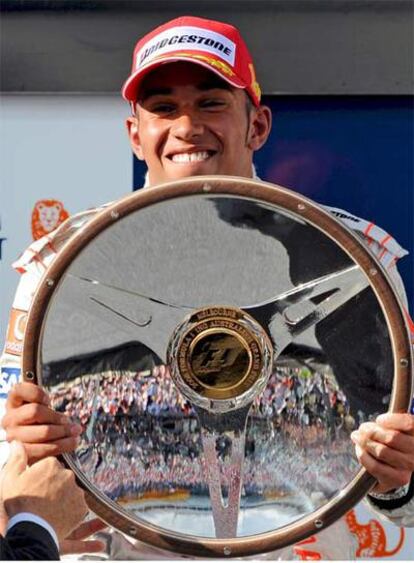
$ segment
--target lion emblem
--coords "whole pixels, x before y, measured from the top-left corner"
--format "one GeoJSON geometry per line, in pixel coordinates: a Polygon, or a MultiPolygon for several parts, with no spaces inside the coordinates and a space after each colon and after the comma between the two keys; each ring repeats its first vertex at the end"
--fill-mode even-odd
{"type": "Polygon", "coordinates": [[[379,521],[375,520],[371,520],[366,524],[359,523],[356,517],[355,510],[351,510],[346,516],[346,520],[350,531],[356,535],[358,540],[359,546],[356,556],[362,558],[392,557],[400,551],[404,543],[405,533],[403,528],[399,529],[400,535],[399,540],[396,546],[390,550],[387,546],[387,538],[386,531],[379,521]]]}
{"type": "Polygon", "coordinates": [[[56,200],[41,200],[36,202],[32,212],[32,234],[34,241],[53,231],[64,221],[69,217],[69,213],[64,208],[63,204],[56,200]]]}
{"type": "MultiPolygon", "coordinates": [[[[345,517],[345,525],[348,531],[355,535],[358,545],[356,553],[356,558],[370,559],[377,558],[389,558],[399,553],[403,547],[405,539],[405,532],[403,528],[399,529],[399,538],[396,545],[390,548],[386,530],[379,521],[371,519],[367,524],[360,523],[357,519],[356,510],[350,510],[345,517]]],[[[318,547],[318,540],[316,536],[311,537],[298,543],[294,547],[294,553],[301,561],[321,561],[324,553],[320,553],[320,547],[318,547]]]]}

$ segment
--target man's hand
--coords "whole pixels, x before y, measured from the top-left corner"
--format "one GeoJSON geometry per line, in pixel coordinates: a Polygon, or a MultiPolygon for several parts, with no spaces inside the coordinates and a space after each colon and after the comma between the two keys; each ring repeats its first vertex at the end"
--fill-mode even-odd
{"type": "Polygon", "coordinates": [[[24,512],[29,512],[39,516],[49,523],[55,531],[60,541],[67,537],[78,525],[88,512],[83,490],[76,484],[74,474],[69,470],[63,468],[56,458],[49,457],[32,465],[31,467],[27,467],[27,458],[25,450],[22,444],[18,442],[12,442],[11,455],[2,472],[0,496],[9,519],[15,515],[24,512]]]}
{"type": "Polygon", "coordinates": [[[81,524],[64,540],[60,542],[60,555],[69,554],[94,553],[103,551],[105,548],[105,543],[100,540],[91,540],[85,539],[94,534],[102,530],[107,527],[107,524],[97,518],[94,518],[81,524]]]}
{"type": "Polygon", "coordinates": [[[351,438],[355,444],[356,454],[359,461],[378,482],[372,491],[378,493],[385,493],[409,483],[414,469],[414,416],[406,413],[397,414],[389,413],[378,416],[375,422],[362,423],[358,430],[351,434],[351,438]]]}
{"type": "Polygon", "coordinates": [[[30,463],[48,456],[55,456],[65,452],[73,451],[76,447],[82,428],[77,424],[72,424],[66,416],[55,411],[49,407],[49,398],[46,392],[38,386],[31,383],[18,383],[10,390],[6,405],[6,414],[3,418],[2,425],[6,431],[7,441],[18,440],[24,444],[30,463]]]}

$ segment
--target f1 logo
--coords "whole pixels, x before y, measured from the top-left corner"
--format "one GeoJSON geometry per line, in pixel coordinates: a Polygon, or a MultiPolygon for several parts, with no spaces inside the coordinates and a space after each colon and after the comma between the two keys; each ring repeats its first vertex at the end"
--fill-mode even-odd
{"type": "Polygon", "coordinates": [[[240,354],[243,350],[236,338],[230,335],[220,335],[220,338],[215,340],[208,340],[203,343],[195,359],[193,366],[196,372],[202,373],[215,372],[220,371],[224,368],[228,368],[234,365],[240,354]]]}

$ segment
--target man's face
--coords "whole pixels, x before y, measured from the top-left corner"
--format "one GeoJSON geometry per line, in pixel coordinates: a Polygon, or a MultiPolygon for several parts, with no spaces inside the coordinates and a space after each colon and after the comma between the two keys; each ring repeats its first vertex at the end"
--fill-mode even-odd
{"type": "Polygon", "coordinates": [[[152,72],[142,83],[136,108],[136,116],[127,120],[132,147],[137,157],[146,161],[151,185],[195,175],[233,175],[252,177],[252,154],[265,142],[270,128],[270,116],[261,109],[252,108],[248,110],[248,99],[244,90],[233,88],[207,69],[192,63],[178,62],[164,65],[152,72]]]}

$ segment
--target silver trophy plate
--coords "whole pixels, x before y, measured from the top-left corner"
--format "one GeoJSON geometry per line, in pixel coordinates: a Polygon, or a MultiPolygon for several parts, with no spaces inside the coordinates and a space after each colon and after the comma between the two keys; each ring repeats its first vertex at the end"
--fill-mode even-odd
{"type": "Polygon", "coordinates": [[[160,548],[200,557],[244,556],[273,550],[301,540],[334,522],[364,496],[374,481],[358,464],[349,435],[356,427],[383,412],[407,410],[410,404],[412,363],[409,336],[401,306],[385,271],[358,237],[318,205],[284,188],[252,180],[226,177],[198,177],[143,190],[126,197],[104,209],[63,247],[44,276],[30,312],[24,346],[23,370],[26,378],[48,389],[54,408],[82,424],[83,431],[78,449],[64,458],[88,492],[88,504],[103,519],[126,534],[160,548]]]}

